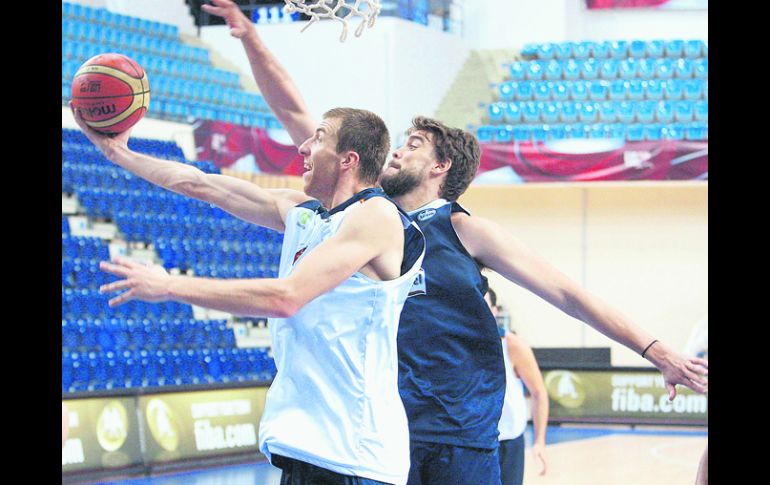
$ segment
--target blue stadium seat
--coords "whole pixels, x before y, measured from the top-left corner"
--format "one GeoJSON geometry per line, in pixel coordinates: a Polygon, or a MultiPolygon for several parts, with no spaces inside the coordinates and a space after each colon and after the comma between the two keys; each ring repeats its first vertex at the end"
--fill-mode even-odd
{"type": "Polygon", "coordinates": [[[591,126],[580,123],[574,123],[566,127],[566,129],[568,138],[589,138],[590,136],[591,126]]]}
{"type": "Polygon", "coordinates": [[[656,77],[662,79],[671,79],[674,75],[675,66],[673,60],[669,58],[663,58],[655,60],[656,68],[656,77]]]}
{"type": "Polygon", "coordinates": [[[593,42],[591,48],[591,56],[597,59],[605,59],[609,58],[610,54],[610,41],[602,41],[600,42],[593,42]]]}
{"type": "Polygon", "coordinates": [[[592,44],[590,41],[582,41],[580,42],[574,42],[572,46],[572,54],[573,58],[580,60],[589,58],[591,54],[591,50],[592,44]]]}
{"type": "Polygon", "coordinates": [[[562,62],[562,68],[563,76],[565,80],[576,80],[580,78],[581,70],[580,66],[574,59],[570,59],[562,62]]]}
{"type": "Polygon", "coordinates": [[[512,139],[512,133],[505,126],[501,126],[496,129],[494,135],[494,141],[501,143],[509,143],[512,139]]]}
{"type": "Polygon", "coordinates": [[[600,64],[594,59],[587,59],[580,63],[579,64],[582,78],[588,80],[593,80],[599,78],[599,72],[600,64]]]}
{"type": "Polygon", "coordinates": [[[632,79],[637,77],[638,69],[638,59],[632,58],[627,58],[619,61],[619,74],[620,78],[625,79],[632,79]]]}
{"type": "Polygon", "coordinates": [[[569,91],[567,82],[556,82],[551,85],[551,96],[553,100],[558,101],[563,101],[569,99],[569,91]]]}
{"type": "Polygon", "coordinates": [[[688,100],[695,101],[703,98],[704,88],[704,81],[700,79],[689,79],[684,82],[684,98],[688,100]]]}
{"type": "Polygon", "coordinates": [[[503,118],[503,111],[498,103],[490,103],[487,108],[487,112],[490,123],[495,124],[501,122],[503,118]]]}
{"type": "Polygon", "coordinates": [[[498,85],[498,93],[501,100],[508,101],[512,100],[514,97],[514,91],[512,87],[512,82],[503,82],[498,85]]]}
{"type": "Polygon", "coordinates": [[[545,143],[548,139],[548,125],[533,125],[531,131],[532,141],[536,143],[545,143]]]}
{"type": "Polygon", "coordinates": [[[599,116],[597,106],[597,104],[592,102],[584,102],[580,104],[578,115],[579,121],[585,123],[593,123],[598,121],[599,116]]]}
{"type": "Polygon", "coordinates": [[[657,108],[657,101],[642,101],[636,104],[636,111],[637,121],[640,123],[652,123],[655,119],[655,111],[657,108]]]}
{"type": "Polygon", "coordinates": [[[656,39],[656,40],[647,41],[646,46],[646,57],[655,58],[659,58],[665,56],[665,41],[656,39]]]}
{"type": "Polygon", "coordinates": [[[588,87],[586,82],[580,81],[575,81],[567,84],[570,95],[570,99],[574,101],[582,101],[588,99],[588,87]]]}
{"type": "Polygon", "coordinates": [[[703,91],[702,98],[706,100],[708,100],[708,81],[709,80],[705,79],[703,81],[703,91]]]}
{"type": "Polygon", "coordinates": [[[670,140],[684,140],[685,136],[685,132],[686,128],[684,124],[680,123],[674,123],[666,125],[664,132],[664,138],[670,140]]]}
{"type": "Polygon", "coordinates": [[[537,58],[544,60],[549,60],[555,58],[555,49],[554,44],[550,43],[542,43],[537,45],[536,52],[537,58]]]}
{"type": "Polygon", "coordinates": [[[694,120],[694,107],[692,101],[679,101],[674,104],[674,114],[676,122],[682,122],[686,123],[694,120]]]}
{"type": "Polygon", "coordinates": [[[682,99],[684,92],[684,85],[683,81],[676,79],[671,79],[666,81],[665,82],[664,91],[665,99],[670,100],[677,100],[682,99]]]}
{"type": "Polygon", "coordinates": [[[705,123],[694,122],[686,125],[685,132],[685,139],[690,140],[697,141],[701,141],[708,140],[708,125],[705,123]]]}
{"type": "Polygon", "coordinates": [[[615,102],[609,101],[604,102],[600,103],[598,108],[599,114],[599,121],[606,123],[614,123],[617,119],[617,106],[615,102]]]}
{"type": "Polygon", "coordinates": [[[527,63],[525,69],[525,75],[526,79],[533,80],[542,80],[544,77],[544,72],[545,62],[541,61],[534,60],[527,63]]]}
{"type": "Polygon", "coordinates": [[[519,80],[523,80],[526,78],[525,67],[525,63],[516,61],[509,64],[509,74],[512,80],[518,81],[519,80]]]}
{"type": "Polygon", "coordinates": [[[543,81],[535,83],[534,99],[538,101],[544,101],[549,100],[551,96],[550,91],[549,83],[543,81]]]}
{"type": "Polygon", "coordinates": [[[643,58],[639,59],[637,71],[637,76],[642,79],[651,79],[655,77],[657,69],[656,60],[649,58],[643,58]]]}
{"type": "Polygon", "coordinates": [[[504,118],[506,123],[520,123],[522,116],[521,109],[518,102],[510,102],[504,105],[504,118]]]}
{"type": "Polygon", "coordinates": [[[487,143],[492,141],[493,136],[495,129],[494,127],[485,125],[486,126],[481,126],[476,129],[476,135],[480,143],[487,143]]]}
{"type": "Polygon", "coordinates": [[[570,42],[562,42],[554,45],[554,50],[555,58],[559,60],[566,60],[572,58],[572,54],[573,44],[570,42]]]}
{"type": "Polygon", "coordinates": [[[610,41],[610,56],[615,59],[624,59],[628,57],[628,42],[620,40],[610,41]]]}
{"type": "Polygon", "coordinates": [[[656,110],[656,120],[661,123],[669,123],[673,122],[674,118],[674,112],[673,103],[666,101],[659,101],[656,110]]]}
{"type": "Polygon", "coordinates": [[[549,139],[554,140],[560,140],[566,138],[566,133],[565,126],[560,123],[556,123],[548,125],[548,135],[549,139]]]}
{"type": "Polygon", "coordinates": [[[589,88],[589,98],[594,101],[603,101],[608,99],[609,87],[609,82],[605,81],[595,81],[590,83],[589,88]]]}
{"type": "Polygon", "coordinates": [[[644,95],[645,99],[650,100],[659,100],[663,99],[664,93],[664,86],[662,82],[656,79],[651,79],[643,82],[644,91],[644,95]]]}
{"type": "Polygon", "coordinates": [[[696,78],[707,79],[708,77],[708,58],[700,58],[695,60],[694,61],[694,75],[696,78]]]}
{"type": "Polygon", "coordinates": [[[663,125],[656,123],[644,124],[644,139],[648,141],[657,141],[662,139],[663,135],[663,125]]]}
{"type": "Polygon", "coordinates": [[[526,102],[523,104],[522,111],[523,121],[526,123],[536,123],[540,121],[540,112],[539,105],[534,102],[526,102]]]}
{"type": "Polygon", "coordinates": [[[527,141],[531,140],[531,129],[529,125],[513,125],[513,137],[515,141],[527,141]]]}
{"type": "Polygon", "coordinates": [[[708,100],[700,100],[694,102],[694,116],[696,121],[701,122],[708,122],[708,100]]]}
{"type": "Polygon", "coordinates": [[[559,109],[555,103],[543,103],[540,107],[540,111],[543,122],[548,124],[555,123],[559,122],[559,109]]]}
{"type": "Polygon", "coordinates": [[[607,59],[600,62],[599,75],[601,79],[611,80],[618,77],[619,73],[620,66],[618,61],[614,59],[607,59]]]}
{"type": "Polygon", "coordinates": [[[636,115],[635,103],[622,101],[616,104],[617,111],[618,121],[625,124],[633,123],[635,121],[636,115]]]}
{"type": "Polygon", "coordinates": [[[676,39],[667,41],[665,45],[665,52],[667,57],[672,58],[677,58],[682,57],[684,50],[684,44],[683,40],[676,39]]]}
{"type": "Polygon", "coordinates": [[[644,99],[644,88],[643,81],[636,79],[627,81],[626,89],[627,87],[627,99],[634,101],[639,101],[644,99]]]}
{"type": "Polygon", "coordinates": [[[526,59],[532,59],[537,57],[539,44],[533,43],[526,43],[520,52],[521,56],[526,59]]]}
{"type": "Polygon", "coordinates": [[[620,101],[626,99],[626,95],[628,87],[628,81],[617,79],[611,81],[609,87],[609,99],[611,100],[620,101]]]}
{"type": "Polygon", "coordinates": [[[644,140],[644,130],[643,125],[637,123],[634,123],[626,125],[626,139],[629,141],[640,141],[644,140]]]}
{"type": "Polygon", "coordinates": [[[687,58],[679,58],[674,65],[674,73],[677,78],[686,79],[692,78],[694,73],[694,65],[692,60],[687,58]]]}
{"type": "Polygon", "coordinates": [[[633,40],[629,43],[628,48],[629,56],[633,58],[644,58],[646,55],[647,49],[645,41],[636,39],[638,40],[633,40]]]}
{"type": "Polygon", "coordinates": [[[573,123],[577,121],[578,113],[576,103],[572,102],[564,102],[561,104],[560,115],[561,121],[564,123],[573,123]]]}
{"type": "Polygon", "coordinates": [[[545,79],[550,80],[560,80],[562,76],[562,67],[560,62],[555,60],[550,60],[545,67],[545,79]]]}
{"type": "Polygon", "coordinates": [[[523,82],[514,83],[515,99],[520,101],[524,101],[533,99],[534,95],[534,83],[530,81],[521,81],[523,82]]]}
{"type": "Polygon", "coordinates": [[[703,56],[705,44],[702,40],[687,40],[684,46],[684,56],[688,58],[697,58],[703,56]]]}

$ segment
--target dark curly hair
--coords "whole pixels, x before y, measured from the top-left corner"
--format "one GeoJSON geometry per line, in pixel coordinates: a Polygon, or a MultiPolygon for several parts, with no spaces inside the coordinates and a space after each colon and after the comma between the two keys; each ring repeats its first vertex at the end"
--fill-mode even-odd
{"type": "Polygon", "coordinates": [[[450,201],[454,201],[464,193],[474,178],[479,167],[481,150],[478,141],[474,135],[464,130],[449,127],[437,120],[417,115],[412,121],[412,126],[406,133],[411,134],[416,131],[424,131],[432,134],[435,155],[438,160],[451,160],[451,165],[444,183],[440,187],[439,196],[450,201]]]}

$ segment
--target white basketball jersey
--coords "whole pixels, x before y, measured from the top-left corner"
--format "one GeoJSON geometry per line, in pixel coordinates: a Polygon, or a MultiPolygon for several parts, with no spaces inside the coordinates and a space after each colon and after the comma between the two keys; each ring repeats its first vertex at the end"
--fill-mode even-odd
{"type": "Polygon", "coordinates": [[[515,375],[509,356],[506,341],[505,339],[501,339],[503,347],[503,355],[505,364],[506,380],[506,389],[501,418],[498,425],[499,436],[498,440],[508,440],[517,438],[525,431],[528,418],[527,414],[528,410],[524,392],[524,386],[522,380],[515,375]]]}
{"type": "MultiPolygon", "coordinates": [[[[358,272],[329,292],[314,299],[289,318],[271,318],[269,324],[277,373],[268,393],[259,432],[260,449],[269,459],[272,453],[289,457],[340,473],[398,484],[406,483],[410,462],[407,418],[398,390],[398,363],[396,339],[400,314],[410,288],[421,266],[424,253],[424,241],[420,241],[421,246],[414,263],[397,279],[377,282],[358,272]]],[[[310,203],[295,207],[287,214],[279,277],[286,277],[307,253],[337,232],[346,215],[360,207],[361,203],[353,203],[341,210],[333,209],[329,217],[322,217],[310,203]]],[[[402,213],[403,227],[416,226],[402,213]]]]}

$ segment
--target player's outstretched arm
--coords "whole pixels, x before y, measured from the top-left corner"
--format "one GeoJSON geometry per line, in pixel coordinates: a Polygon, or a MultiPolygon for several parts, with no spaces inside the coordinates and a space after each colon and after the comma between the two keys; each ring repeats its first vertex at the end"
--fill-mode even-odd
{"type": "Polygon", "coordinates": [[[314,134],[316,123],[310,114],[298,89],[291,77],[260,39],[254,25],[232,0],[212,0],[213,5],[202,4],[202,9],[210,14],[224,18],[230,28],[231,35],[241,40],[251,67],[252,73],[261,93],[273,112],[290,135],[295,145],[299,146],[314,134]]]}
{"type": "Polygon", "coordinates": [[[533,351],[520,337],[507,333],[505,338],[508,355],[516,373],[522,380],[532,397],[532,417],[534,432],[534,441],[532,447],[532,455],[540,464],[540,475],[545,475],[547,471],[547,463],[545,453],[546,432],[549,413],[549,399],[542,375],[533,351]]]}
{"type": "Polygon", "coordinates": [[[703,359],[685,358],[658,340],[647,350],[654,337],[634,324],[626,317],[606,303],[586,291],[540,256],[510,235],[498,224],[482,218],[456,213],[451,219],[461,241],[472,256],[478,259],[481,263],[522,287],[534,293],[571,316],[588,324],[603,334],[640,354],[646,349],[645,357],[663,373],[671,400],[676,396],[675,384],[680,384],[700,393],[707,393],[708,362],[703,359]]]}
{"type": "Polygon", "coordinates": [[[109,160],[153,184],[183,195],[213,204],[233,215],[248,222],[280,231],[284,230],[284,218],[291,207],[310,199],[304,192],[287,189],[264,189],[250,182],[233,177],[216,174],[207,174],[192,165],[157,158],[134,152],[128,148],[129,130],[112,137],[97,132],[86,125],[78,111],[70,103],[75,121],[88,138],[109,160]]]}
{"type": "Polygon", "coordinates": [[[335,287],[363,268],[373,267],[375,272],[382,260],[396,256],[390,267],[395,269],[396,275],[382,274],[383,278],[398,276],[403,249],[403,227],[394,206],[385,200],[371,199],[347,216],[338,233],[316,247],[298,262],[290,276],[276,279],[217,279],[170,275],[160,265],[146,265],[121,257],[114,258],[112,262],[100,262],[100,269],[123,279],[100,287],[100,293],[124,292],[108,301],[111,308],[133,300],[140,300],[150,302],[177,301],[244,316],[290,317],[310,301],[335,287]]]}

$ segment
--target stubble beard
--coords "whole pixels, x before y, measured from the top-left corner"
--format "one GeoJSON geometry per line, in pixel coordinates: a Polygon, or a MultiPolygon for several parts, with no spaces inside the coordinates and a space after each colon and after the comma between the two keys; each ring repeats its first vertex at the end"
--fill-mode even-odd
{"type": "Polygon", "coordinates": [[[414,174],[399,171],[397,174],[389,177],[380,177],[380,185],[387,195],[393,198],[399,197],[409,193],[419,186],[420,182],[419,178],[414,174]]]}

